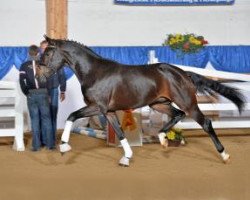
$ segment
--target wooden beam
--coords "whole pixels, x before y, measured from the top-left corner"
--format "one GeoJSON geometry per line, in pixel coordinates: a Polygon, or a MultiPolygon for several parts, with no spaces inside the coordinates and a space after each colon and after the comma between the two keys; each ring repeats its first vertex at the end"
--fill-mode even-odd
{"type": "Polygon", "coordinates": [[[68,26],[67,22],[68,16],[68,4],[67,0],[46,0],[46,33],[49,37],[57,39],[66,39],[67,37],[67,30],[68,26]]]}

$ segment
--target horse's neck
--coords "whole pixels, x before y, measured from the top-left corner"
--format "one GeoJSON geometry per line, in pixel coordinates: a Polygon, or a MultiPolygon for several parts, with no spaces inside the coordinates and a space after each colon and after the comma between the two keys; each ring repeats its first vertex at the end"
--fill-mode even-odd
{"type": "Polygon", "coordinates": [[[86,51],[81,51],[80,53],[75,55],[75,54],[70,56],[70,64],[71,68],[74,72],[76,76],[81,84],[82,85],[86,85],[84,84],[91,85],[94,81],[94,77],[93,77],[95,69],[95,67],[93,63],[98,59],[93,56],[86,51]]]}

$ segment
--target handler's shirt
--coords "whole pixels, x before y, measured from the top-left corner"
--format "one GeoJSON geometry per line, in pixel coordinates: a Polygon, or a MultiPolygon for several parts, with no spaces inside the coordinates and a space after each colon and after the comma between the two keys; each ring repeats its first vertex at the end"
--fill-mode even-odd
{"type": "Polygon", "coordinates": [[[35,80],[33,68],[32,61],[28,61],[24,63],[23,63],[20,68],[19,73],[19,80],[20,86],[22,90],[22,92],[26,95],[30,94],[29,93],[29,90],[41,88],[46,88],[47,83],[46,82],[42,83],[38,81],[37,82],[38,85],[36,85],[36,81],[35,80]]]}

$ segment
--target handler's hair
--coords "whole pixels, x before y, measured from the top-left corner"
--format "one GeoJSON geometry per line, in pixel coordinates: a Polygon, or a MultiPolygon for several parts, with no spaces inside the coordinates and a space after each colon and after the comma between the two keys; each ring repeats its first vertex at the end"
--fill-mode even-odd
{"type": "Polygon", "coordinates": [[[29,56],[33,57],[37,57],[39,53],[39,47],[35,45],[31,45],[29,48],[28,52],[29,54],[29,56]]]}

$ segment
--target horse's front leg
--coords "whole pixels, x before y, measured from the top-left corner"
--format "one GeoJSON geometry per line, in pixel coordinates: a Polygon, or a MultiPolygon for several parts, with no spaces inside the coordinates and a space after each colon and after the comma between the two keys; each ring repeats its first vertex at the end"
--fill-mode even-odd
{"type": "Polygon", "coordinates": [[[124,151],[124,156],[120,159],[119,164],[119,165],[128,167],[129,165],[129,161],[132,157],[133,152],[132,151],[130,146],[126,138],[125,137],[123,132],[120,127],[117,117],[114,113],[109,113],[107,116],[107,118],[109,122],[115,131],[116,134],[119,139],[124,151]]]}
{"type": "Polygon", "coordinates": [[[59,145],[60,151],[62,154],[66,152],[71,150],[71,146],[68,143],[70,135],[70,132],[74,121],[75,121],[78,119],[86,117],[90,117],[92,116],[101,114],[99,106],[95,105],[91,105],[84,107],[70,114],[68,118],[67,119],[63,133],[61,139],[61,144],[59,145]]]}

